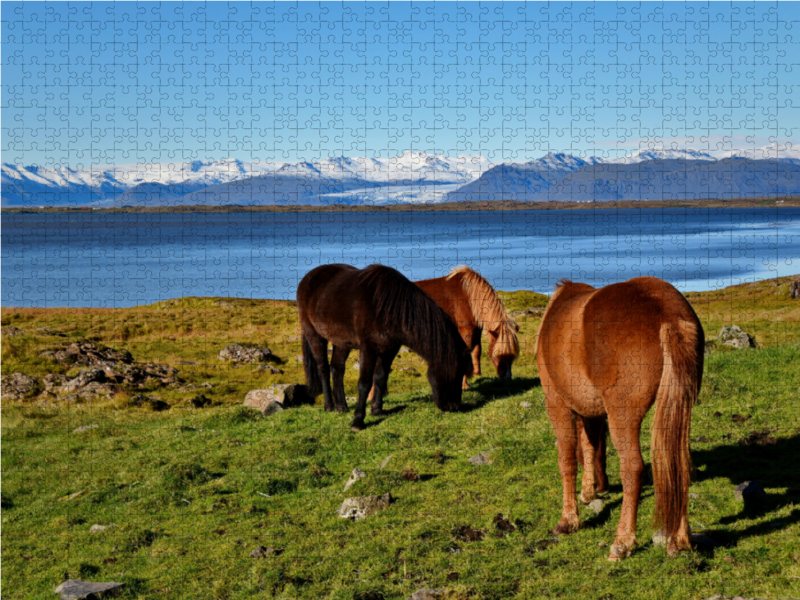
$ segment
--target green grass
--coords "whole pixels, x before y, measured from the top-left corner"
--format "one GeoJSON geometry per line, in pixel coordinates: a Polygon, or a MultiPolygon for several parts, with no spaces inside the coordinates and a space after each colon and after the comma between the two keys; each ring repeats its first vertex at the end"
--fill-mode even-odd
{"type": "MultiPolygon", "coordinates": [[[[279,382],[302,381],[295,307],[285,302],[249,301],[225,310],[201,298],[122,311],[2,309],[2,323],[31,331],[42,326],[129,349],[138,361],[163,361],[177,367],[188,383],[212,382],[211,408],[194,409],[189,400],[196,392],[152,388],[173,407],[164,413],[129,406],[123,397],[101,404],[45,404],[34,401],[2,402],[2,586],[4,598],[53,598],[52,589],[67,577],[127,583],[122,598],[272,598],[403,599],[421,587],[447,588],[453,598],[706,598],[716,593],[771,598],[800,596],[800,350],[796,309],[768,283],[690,296],[710,336],[731,319],[756,335],[759,349],[716,352],[707,357],[702,396],[693,413],[692,454],[697,472],[691,488],[690,523],[723,544],[719,549],[684,553],[674,560],[650,543],[654,498],[648,470],[639,515],[639,547],[628,560],[610,564],[606,559],[620,514],[621,492],[617,454],[609,451],[611,491],[599,516],[582,509],[583,529],[552,543],[550,531],[560,517],[561,490],[554,436],[546,414],[532,354],[539,318],[522,317],[522,353],[511,385],[496,381],[484,356],[484,373],[464,395],[465,412],[441,413],[431,404],[423,363],[414,354],[400,354],[389,383],[388,417],[367,417],[368,429],[356,434],[349,430],[350,415],[327,414],[319,406],[291,409],[264,419],[240,405],[247,390],[279,382]],[[284,360],[284,375],[269,375],[246,366],[235,368],[217,362],[217,351],[235,340],[265,343],[284,360]],[[339,519],[334,512],[345,497],[388,492],[395,498],[390,508],[362,522],[339,519]],[[769,493],[766,503],[747,512],[734,499],[733,488],[746,479],[759,479],[769,493]],[[499,513],[517,524],[517,531],[500,538],[492,519],[499,513]],[[482,541],[462,541],[456,529],[465,525],[487,532],[482,541]],[[368,474],[344,494],[342,487],[355,466],[368,474]],[[468,457],[492,449],[492,465],[471,466],[468,457]],[[261,545],[278,549],[279,554],[251,560],[249,551],[261,545]],[[401,473],[413,466],[420,480],[406,481],[401,473]],[[88,531],[94,523],[116,526],[99,534],[88,531]],[[78,434],[71,431],[86,423],[99,426],[78,434]],[[398,371],[415,365],[421,378],[398,371]],[[754,315],[747,323],[735,319],[742,314],[754,315]]],[[[63,342],[60,338],[26,335],[2,340],[3,375],[18,371],[38,376],[70,369],[37,357],[40,350],[63,342]]],[[[502,294],[511,310],[543,305],[547,297],[521,292],[502,294]]],[[[649,465],[650,415],[641,439],[649,465]]],[[[356,375],[348,369],[346,394],[355,395],[356,375]]]]}

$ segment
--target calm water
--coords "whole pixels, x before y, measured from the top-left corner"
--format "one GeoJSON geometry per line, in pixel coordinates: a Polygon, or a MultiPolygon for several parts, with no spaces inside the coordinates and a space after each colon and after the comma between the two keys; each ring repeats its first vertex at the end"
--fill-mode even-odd
{"type": "Polygon", "coordinates": [[[395,267],[414,280],[444,275],[454,266],[465,263],[480,271],[497,289],[549,292],[560,278],[565,277],[599,286],[641,275],[651,275],[668,280],[683,291],[698,291],[800,272],[800,208],[765,209],[683,209],[459,212],[244,214],[31,214],[2,216],[2,306],[49,307],[129,307],[182,296],[228,296],[293,299],[298,282],[307,271],[320,264],[343,261],[360,267],[377,262],[395,267]]]}

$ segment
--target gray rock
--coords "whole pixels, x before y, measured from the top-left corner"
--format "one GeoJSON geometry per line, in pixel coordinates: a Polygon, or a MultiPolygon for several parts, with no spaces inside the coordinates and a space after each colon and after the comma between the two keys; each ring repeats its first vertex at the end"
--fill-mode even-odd
{"type": "Polygon", "coordinates": [[[354,468],[349,478],[344,487],[343,491],[346,491],[353,485],[358,481],[367,475],[361,470],[357,468],[354,468]]]}
{"type": "Polygon", "coordinates": [[[758,502],[763,501],[766,497],[766,493],[758,480],[753,480],[751,481],[746,481],[735,488],[734,493],[736,500],[744,502],[746,504],[753,502],[758,502]]]}
{"type": "Polygon", "coordinates": [[[90,582],[79,580],[71,579],[62,583],[55,589],[54,593],[60,594],[61,600],[96,600],[113,596],[120,591],[124,584],[117,582],[90,582]]]}
{"type": "Polygon", "coordinates": [[[299,363],[303,363],[304,362],[303,357],[302,355],[298,355],[295,357],[295,361],[299,363]]]}
{"type": "Polygon", "coordinates": [[[36,393],[40,390],[39,382],[34,378],[18,372],[9,376],[5,376],[0,379],[0,386],[2,389],[2,400],[21,400],[36,393]]]}
{"type": "Polygon", "coordinates": [[[356,497],[345,499],[337,511],[338,517],[354,520],[360,520],[373,515],[382,510],[388,508],[391,502],[391,495],[387,492],[386,494],[379,496],[356,497]]]}
{"type": "Polygon", "coordinates": [[[724,326],[718,336],[717,341],[722,344],[741,349],[742,348],[755,348],[756,344],[753,338],[739,326],[735,325],[728,326],[724,326]]]}
{"type": "Polygon", "coordinates": [[[408,347],[402,346],[400,350],[399,349],[399,353],[410,353],[411,351],[408,347]]]}
{"type": "Polygon", "coordinates": [[[380,464],[380,469],[382,469],[386,467],[392,458],[392,455],[388,455],[380,464]]]}
{"type": "Polygon", "coordinates": [[[360,371],[360,362],[357,360],[356,360],[353,366],[354,369],[358,371],[360,371]]]}
{"type": "Polygon", "coordinates": [[[57,363],[76,364],[91,366],[120,363],[129,364],[133,362],[133,356],[126,350],[118,350],[89,342],[81,341],[43,351],[40,355],[57,363]]]}
{"type": "Polygon", "coordinates": [[[492,464],[493,460],[489,456],[490,451],[484,451],[468,459],[468,463],[475,465],[485,465],[492,464]]]}
{"type": "Polygon", "coordinates": [[[308,395],[306,387],[301,384],[276,384],[264,389],[258,389],[249,391],[245,398],[244,405],[254,408],[260,411],[265,415],[282,410],[286,408],[298,406],[304,404],[313,404],[313,399],[308,395]],[[280,405],[279,407],[271,407],[272,403],[280,405]]]}
{"type": "Polygon", "coordinates": [[[596,514],[599,514],[603,510],[604,504],[602,500],[598,498],[590,502],[587,506],[588,509],[592,511],[596,514]]]}
{"type": "Polygon", "coordinates": [[[80,426],[73,430],[73,433],[79,433],[93,429],[98,428],[98,424],[90,424],[86,425],[80,426]]]}
{"type": "Polygon", "coordinates": [[[98,533],[107,530],[115,529],[115,525],[107,525],[95,524],[91,526],[90,531],[92,533],[98,533]]]}
{"type": "Polygon", "coordinates": [[[3,328],[0,332],[2,336],[13,337],[24,335],[24,330],[18,328],[13,326],[8,326],[10,327],[3,328]]]}
{"type": "Polygon", "coordinates": [[[276,550],[271,547],[257,546],[250,554],[250,558],[263,558],[272,555],[277,554],[276,550]]]}
{"type": "Polygon", "coordinates": [[[99,368],[87,368],[81,370],[77,376],[71,379],[60,388],[59,392],[63,395],[67,395],[72,394],[85,387],[89,384],[94,382],[103,383],[106,379],[104,370],[99,368]]]}
{"type": "Polygon", "coordinates": [[[423,588],[413,593],[407,600],[443,600],[446,598],[447,590],[441,589],[437,589],[423,588]]]}
{"type": "Polygon", "coordinates": [[[688,495],[689,499],[697,499],[699,498],[699,494],[695,493],[689,493],[688,495]]]}
{"type": "Polygon", "coordinates": [[[61,374],[49,374],[44,376],[42,380],[43,385],[46,390],[53,390],[62,386],[67,381],[67,377],[61,374]]]}
{"type": "Polygon", "coordinates": [[[532,403],[525,401],[524,401],[520,403],[520,406],[525,409],[529,409],[533,407],[532,403]]]}
{"type": "Polygon", "coordinates": [[[800,280],[794,280],[790,285],[789,290],[790,298],[795,299],[800,299],[800,280]]]}
{"type": "Polygon", "coordinates": [[[273,374],[283,374],[283,371],[271,365],[266,364],[260,365],[255,370],[266,371],[273,374]]]}
{"type": "Polygon", "coordinates": [[[217,358],[222,361],[229,361],[235,363],[260,363],[275,359],[270,349],[265,346],[259,346],[252,344],[231,344],[220,351],[217,358]]]}

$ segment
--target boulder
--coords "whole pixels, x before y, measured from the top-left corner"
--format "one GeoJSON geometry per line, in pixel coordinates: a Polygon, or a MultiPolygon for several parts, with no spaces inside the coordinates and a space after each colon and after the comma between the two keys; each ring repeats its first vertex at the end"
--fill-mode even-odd
{"type": "Polygon", "coordinates": [[[60,595],[61,600],[76,600],[91,599],[96,600],[113,596],[120,591],[124,584],[117,582],[89,582],[75,579],[71,579],[62,583],[55,589],[55,593],[60,595]]]}
{"type": "Polygon", "coordinates": [[[717,341],[721,344],[741,349],[742,348],[755,348],[756,344],[753,338],[739,326],[735,325],[723,326],[718,336],[717,341]]]}
{"type": "Polygon", "coordinates": [[[347,498],[338,509],[337,513],[339,517],[354,520],[360,520],[373,515],[382,510],[388,508],[391,503],[391,496],[389,492],[380,496],[371,496],[347,498]]]}
{"type": "Polygon", "coordinates": [[[81,341],[43,351],[40,356],[60,363],[75,364],[91,366],[119,363],[129,364],[133,362],[133,356],[126,350],[119,350],[85,341],[81,341]]]}
{"type": "Polygon", "coordinates": [[[268,361],[276,358],[272,353],[270,349],[265,346],[259,346],[252,344],[231,344],[220,351],[217,358],[222,361],[227,361],[235,363],[259,363],[268,361]]]}
{"type": "Polygon", "coordinates": [[[600,499],[596,499],[588,503],[587,508],[596,514],[600,514],[602,512],[604,505],[603,501],[600,499]]]}
{"type": "Polygon", "coordinates": [[[800,299],[800,280],[794,280],[790,285],[789,290],[790,298],[795,299],[800,299]]]}
{"type": "Polygon", "coordinates": [[[40,390],[40,383],[34,378],[18,372],[9,376],[5,376],[0,379],[0,387],[2,387],[2,400],[21,400],[36,393],[40,390]]]}
{"type": "Polygon", "coordinates": [[[277,412],[286,408],[298,406],[304,404],[313,404],[313,399],[308,395],[306,387],[301,384],[277,384],[265,389],[258,389],[249,391],[245,398],[244,405],[261,411],[265,416],[273,412],[277,412]],[[276,404],[279,406],[271,406],[276,404]]]}
{"type": "Polygon", "coordinates": [[[59,392],[60,394],[65,395],[72,394],[94,382],[100,383],[105,381],[106,377],[103,369],[95,368],[89,368],[85,369],[82,369],[79,374],[60,387],[59,392]]]}

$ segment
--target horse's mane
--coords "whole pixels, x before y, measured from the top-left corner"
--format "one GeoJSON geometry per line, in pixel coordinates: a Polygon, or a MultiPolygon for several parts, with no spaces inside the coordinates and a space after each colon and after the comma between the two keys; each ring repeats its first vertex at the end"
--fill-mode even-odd
{"type": "Polygon", "coordinates": [[[395,269],[374,263],[358,273],[359,282],[372,289],[377,318],[387,330],[402,331],[404,335],[415,342],[413,349],[429,362],[429,366],[452,369],[455,378],[461,357],[456,345],[461,339],[457,329],[443,310],[424,292],[395,269]]]}
{"type": "Polygon", "coordinates": [[[493,352],[495,356],[506,354],[511,354],[516,357],[519,353],[519,345],[515,323],[508,313],[500,298],[494,289],[481,275],[465,265],[460,265],[452,270],[445,279],[449,280],[460,274],[463,288],[469,300],[471,310],[474,317],[482,327],[489,331],[496,332],[498,336],[493,352]]]}

